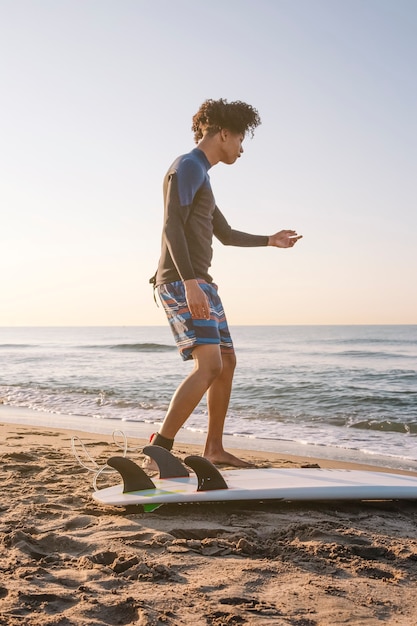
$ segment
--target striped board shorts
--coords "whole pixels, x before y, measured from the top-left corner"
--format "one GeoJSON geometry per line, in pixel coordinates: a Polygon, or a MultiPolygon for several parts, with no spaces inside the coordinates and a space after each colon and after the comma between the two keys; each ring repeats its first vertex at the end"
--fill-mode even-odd
{"type": "Polygon", "coordinates": [[[198,279],[199,284],[205,293],[210,303],[210,319],[193,319],[187,305],[184,285],[182,280],[158,286],[158,293],[166,314],[178,348],[181,356],[184,361],[192,359],[192,352],[195,347],[201,345],[220,345],[221,352],[233,352],[234,349],[222,303],[218,294],[217,285],[198,279]]]}

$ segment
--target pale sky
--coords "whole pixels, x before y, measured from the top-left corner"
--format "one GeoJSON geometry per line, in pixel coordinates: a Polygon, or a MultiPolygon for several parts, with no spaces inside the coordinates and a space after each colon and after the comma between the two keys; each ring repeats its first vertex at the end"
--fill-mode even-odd
{"type": "Polygon", "coordinates": [[[1,287],[0,325],[165,325],[163,310],[156,307],[148,281],[158,262],[163,209],[161,180],[175,157],[194,148],[190,119],[206,98],[247,101],[258,109],[263,123],[246,143],[244,156],[233,166],[219,164],[210,171],[216,202],[234,229],[268,235],[286,227],[305,236],[292,250],[229,248],[215,242],[212,272],[231,324],[417,324],[417,205],[416,201],[417,159],[417,4],[416,0],[123,0],[0,0],[0,70],[1,90],[0,141],[0,241],[1,287]]]}

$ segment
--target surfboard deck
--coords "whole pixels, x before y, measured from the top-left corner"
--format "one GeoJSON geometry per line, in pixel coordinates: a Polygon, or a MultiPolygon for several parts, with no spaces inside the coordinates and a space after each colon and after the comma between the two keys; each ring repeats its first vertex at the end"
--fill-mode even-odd
{"type": "MultiPolygon", "coordinates": [[[[302,501],[325,500],[384,500],[417,499],[417,477],[383,472],[343,469],[293,468],[239,469],[220,472],[208,461],[201,457],[192,456],[186,458],[184,462],[196,472],[190,474],[183,464],[175,458],[174,466],[181,475],[162,478],[149,478],[143,470],[131,460],[120,457],[109,459],[108,463],[119,471],[123,479],[123,483],[93,492],[93,499],[103,504],[118,506],[141,505],[150,510],[154,506],[171,503],[210,502],[252,500],[262,501],[267,500],[302,501]]],[[[166,476],[164,469],[164,459],[170,461],[165,452],[151,450],[152,456],[157,455],[161,474],[166,476]]],[[[145,451],[158,446],[148,446],[145,451]]]]}

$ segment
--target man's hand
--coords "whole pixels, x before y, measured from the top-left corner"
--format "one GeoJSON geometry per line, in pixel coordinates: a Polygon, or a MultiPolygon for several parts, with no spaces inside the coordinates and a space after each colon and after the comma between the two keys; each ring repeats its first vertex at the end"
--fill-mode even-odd
{"type": "Polygon", "coordinates": [[[206,295],[196,279],[192,279],[184,281],[185,291],[188,307],[191,313],[192,318],[203,319],[210,319],[210,306],[206,295]]]}
{"type": "Polygon", "coordinates": [[[302,238],[302,235],[298,235],[295,230],[283,230],[273,235],[269,236],[268,245],[280,248],[289,248],[293,247],[298,240],[302,238]]]}

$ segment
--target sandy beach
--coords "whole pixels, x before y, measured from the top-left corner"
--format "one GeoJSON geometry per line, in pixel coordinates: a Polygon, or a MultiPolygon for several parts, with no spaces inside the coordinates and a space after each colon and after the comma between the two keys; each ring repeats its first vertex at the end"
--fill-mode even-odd
{"type": "MultiPolygon", "coordinates": [[[[251,624],[285,626],[320,626],[393,624],[407,626],[417,624],[415,597],[417,593],[417,502],[279,503],[180,505],[164,506],[149,514],[140,510],[101,506],[91,498],[93,473],[81,467],[71,450],[72,437],[78,434],[92,458],[100,465],[119,450],[110,436],[2,422],[0,444],[2,494],[1,505],[0,624],[13,626],[82,625],[206,625],[213,626],[251,624]]],[[[295,467],[316,463],[322,467],[345,467],[347,463],[244,450],[239,454],[261,467],[295,467]]],[[[176,443],[175,454],[180,458],[202,451],[198,446],[176,443]]],[[[131,459],[141,462],[144,440],[129,440],[131,459]]]]}

